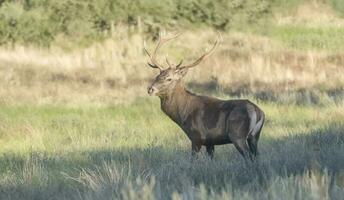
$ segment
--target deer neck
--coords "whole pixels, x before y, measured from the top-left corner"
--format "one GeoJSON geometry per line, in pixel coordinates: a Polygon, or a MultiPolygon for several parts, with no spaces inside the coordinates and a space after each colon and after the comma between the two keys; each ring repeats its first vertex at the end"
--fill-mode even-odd
{"type": "Polygon", "coordinates": [[[179,124],[183,123],[183,121],[185,121],[187,117],[190,112],[190,104],[189,104],[192,97],[191,93],[185,89],[184,85],[180,82],[169,92],[169,93],[162,97],[160,97],[161,101],[161,108],[165,114],[169,116],[172,120],[179,124]]]}

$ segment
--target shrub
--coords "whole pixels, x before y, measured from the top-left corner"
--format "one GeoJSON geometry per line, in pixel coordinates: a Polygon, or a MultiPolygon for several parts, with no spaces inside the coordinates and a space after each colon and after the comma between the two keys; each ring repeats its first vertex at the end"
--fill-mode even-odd
{"type": "Polygon", "coordinates": [[[104,0],[48,0],[22,0],[14,1],[4,0],[0,2],[0,44],[13,43],[17,42],[26,44],[31,43],[42,46],[47,46],[55,39],[57,35],[62,35],[68,38],[80,40],[84,39],[89,40],[99,39],[109,36],[114,31],[116,26],[123,24],[132,27],[137,27],[140,18],[141,30],[147,32],[155,32],[159,30],[161,26],[168,28],[180,27],[187,28],[206,26],[221,30],[227,30],[232,28],[241,27],[245,24],[250,24],[250,26],[258,22],[270,13],[270,4],[266,1],[251,1],[235,0],[231,1],[221,0],[217,1],[205,0],[191,0],[187,1],[181,0],[114,0],[110,1],[104,0]]]}

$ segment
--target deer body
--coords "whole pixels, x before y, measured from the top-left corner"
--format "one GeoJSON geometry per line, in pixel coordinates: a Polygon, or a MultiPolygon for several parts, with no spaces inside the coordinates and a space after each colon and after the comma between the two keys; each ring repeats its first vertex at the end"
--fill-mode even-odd
{"type": "Polygon", "coordinates": [[[213,158],[214,146],[224,144],[233,143],[237,149],[244,158],[252,158],[257,155],[257,145],[262,127],[265,119],[264,112],[251,102],[247,100],[222,100],[211,97],[196,95],[185,89],[181,80],[186,74],[188,69],[200,63],[217,46],[217,41],[211,51],[203,55],[193,63],[189,65],[181,66],[182,62],[175,66],[173,66],[166,60],[170,68],[164,69],[156,62],[155,55],[161,44],[173,38],[169,38],[164,41],[160,40],[152,57],[146,49],[145,49],[150,58],[152,63],[148,63],[151,67],[160,69],[160,73],[155,79],[148,89],[148,94],[158,96],[161,101],[161,107],[162,111],[181,127],[191,141],[192,147],[192,154],[199,152],[202,146],[206,146],[208,154],[213,158]]]}
{"type": "Polygon", "coordinates": [[[247,100],[220,100],[215,98],[204,96],[199,96],[192,93],[185,89],[181,83],[178,83],[169,95],[161,97],[161,110],[174,121],[186,134],[191,141],[192,145],[192,152],[195,153],[201,149],[201,146],[206,146],[210,156],[213,156],[214,145],[220,145],[234,142],[239,148],[241,147],[246,148],[239,152],[244,156],[250,156],[248,151],[252,151],[253,156],[257,154],[257,143],[264,119],[264,113],[254,104],[247,100]],[[245,147],[247,144],[252,146],[245,147]]]}

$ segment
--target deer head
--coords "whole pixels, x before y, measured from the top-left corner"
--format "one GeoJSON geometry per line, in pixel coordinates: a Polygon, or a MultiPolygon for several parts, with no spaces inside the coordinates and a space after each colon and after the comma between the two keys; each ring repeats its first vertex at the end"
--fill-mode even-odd
{"type": "Polygon", "coordinates": [[[152,95],[163,96],[167,94],[174,89],[174,88],[186,74],[189,68],[196,66],[200,63],[213,52],[218,45],[219,41],[219,37],[213,46],[210,50],[206,52],[195,61],[191,64],[183,65],[183,59],[177,65],[172,65],[166,57],[166,63],[168,67],[165,67],[159,63],[156,58],[156,55],[160,47],[167,42],[181,35],[179,33],[167,38],[163,38],[159,34],[159,39],[154,51],[153,50],[153,54],[149,53],[149,52],[144,44],[144,49],[150,59],[150,62],[148,62],[148,65],[153,68],[159,69],[160,73],[156,77],[152,84],[148,88],[148,94],[152,95]]]}

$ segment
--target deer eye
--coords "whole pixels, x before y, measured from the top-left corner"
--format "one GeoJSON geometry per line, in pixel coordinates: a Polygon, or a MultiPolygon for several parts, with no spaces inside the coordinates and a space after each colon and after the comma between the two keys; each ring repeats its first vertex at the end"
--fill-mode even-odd
{"type": "Polygon", "coordinates": [[[166,81],[172,81],[172,79],[171,78],[167,78],[166,81]]]}

